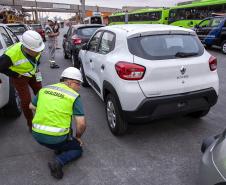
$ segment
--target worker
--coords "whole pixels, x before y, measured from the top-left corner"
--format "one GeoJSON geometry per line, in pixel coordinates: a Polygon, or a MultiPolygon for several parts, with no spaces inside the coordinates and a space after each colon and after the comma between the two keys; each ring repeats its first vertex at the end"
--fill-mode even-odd
{"type": "Polygon", "coordinates": [[[50,169],[51,175],[57,179],[63,178],[63,166],[68,163],[80,157],[82,153],[82,142],[81,137],[86,129],[86,125],[83,108],[81,102],[80,96],[78,93],[82,81],[82,77],[80,72],[77,68],[69,67],[64,70],[61,75],[61,82],[56,84],[46,86],[41,89],[38,94],[33,100],[30,105],[31,109],[36,111],[33,121],[32,134],[36,141],[40,144],[46,147],[55,151],[56,156],[53,161],[49,162],[48,165],[50,169]],[[73,137],[72,130],[72,124],[73,116],[75,121],[76,133],[73,137]]]}
{"type": "Polygon", "coordinates": [[[49,19],[48,17],[48,23],[45,28],[45,32],[47,35],[48,36],[47,39],[49,51],[49,56],[50,68],[59,68],[59,65],[56,64],[55,57],[56,44],[55,44],[57,36],[59,35],[59,30],[56,31],[58,32],[54,32],[55,20],[55,19],[50,17],[49,19]]]}
{"type": "Polygon", "coordinates": [[[42,87],[41,83],[42,79],[41,74],[37,66],[38,61],[40,57],[41,52],[45,46],[41,37],[37,32],[31,30],[27,30],[22,36],[21,42],[19,42],[9,47],[0,58],[0,72],[5,74],[11,78],[14,86],[17,91],[21,101],[21,106],[24,114],[27,121],[27,125],[30,132],[31,131],[32,125],[33,113],[29,108],[29,104],[31,100],[31,96],[29,86],[32,88],[34,94],[36,94],[42,87]]]}

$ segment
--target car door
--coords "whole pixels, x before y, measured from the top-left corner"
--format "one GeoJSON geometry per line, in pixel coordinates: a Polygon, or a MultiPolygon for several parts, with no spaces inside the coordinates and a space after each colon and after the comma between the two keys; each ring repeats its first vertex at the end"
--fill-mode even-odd
{"type": "Polygon", "coordinates": [[[208,34],[210,30],[210,26],[211,20],[209,17],[208,19],[206,19],[200,22],[197,27],[196,30],[196,32],[200,40],[203,42],[206,37],[208,34]]]}
{"type": "Polygon", "coordinates": [[[103,31],[98,31],[98,32],[94,34],[92,38],[90,40],[87,46],[88,48],[85,52],[84,50],[83,65],[84,70],[87,79],[94,88],[98,92],[100,91],[96,85],[94,71],[93,72],[94,65],[94,61],[95,61],[98,54],[97,51],[99,44],[100,39],[103,31]]]}
{"type": "Polygon", "coordinates": [[[106,70],[108,67],[108,62],[107,58],[112,50],[114,49],[115,41],[115,35],[113,32],[105,31],[102,36],[100,42],[99,47],[98,45],[97,53],[95,53],[95,57],[93,59],[93,68],[92,77],[95,83],[94,86],[95,84],[96,89],[101,96],[102,94],[103,81],[105,78],[106,74],[106,70]]]}
{"type": "Polygon", "coordinates": [[[71,54],[71,36],[73,28],[71,27],[70,27],[67,33],[67,35],[65,39],[65,50],[69,57],[71,54]]]}

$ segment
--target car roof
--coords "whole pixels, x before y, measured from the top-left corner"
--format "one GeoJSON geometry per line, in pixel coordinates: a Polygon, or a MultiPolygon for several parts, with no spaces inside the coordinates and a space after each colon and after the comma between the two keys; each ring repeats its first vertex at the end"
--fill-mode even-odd
{"type": "Polygon", "coordinates": [[[7,25],[5,24],[1,24],[0,22],[0,26],[7,27],[7,25]]]}
{"type": "Polygon", "coordinates": [[[77,28],[86,27],[102,27],[105,25],[99,24],[79,24],[75,25],[72,25],[73,28],[77,28]]]}
{"type": "Polygon", "coordinates": [[[104,29],[111,30],[119,31],[120,32],[124,32],[127,36],[128,37],[133,37],[149,35],[168,34],[191,34],[195,35],[195,31],[188,29],[176,26],[167,25],[159,24],[125,24],[123,25],[116,25],[108,26],[104,27],[104,29]]]}
{"type": "Polygon", "coordinates": [[[13,26],[22,25],[26,25],[22,23],[9,23],[5,25],[9,26],[13,26]]]}

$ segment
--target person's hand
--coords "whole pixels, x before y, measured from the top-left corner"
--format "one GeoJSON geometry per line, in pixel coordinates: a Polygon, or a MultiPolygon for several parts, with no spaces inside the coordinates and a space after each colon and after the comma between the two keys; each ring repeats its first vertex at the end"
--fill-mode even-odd
{"type": "Polygon", "coordinates": [[[80,139],[82,138],[78,138],[76,137],[77,140],[80,144],[80,146],[83,146],[84,144],[82,140],[80,139]]]}

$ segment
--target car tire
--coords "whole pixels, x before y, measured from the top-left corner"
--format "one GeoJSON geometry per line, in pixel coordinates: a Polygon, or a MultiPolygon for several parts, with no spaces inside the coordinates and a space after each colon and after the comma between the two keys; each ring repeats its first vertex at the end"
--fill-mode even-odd
{"type": "Polygon", "coordinates": [[[226,40],[224,40],[221,45],[221,50],[223,54],[226,54],[226,40]]]}
{"type": "Polygon", "coordinates": [[[7,117],[13,117],[15,118],[20,116],[22,112],[22,109],[20,99],[18,93],[15,89],[13,85],[10,82],[10,89],[9,96],[9,100],[7,105],[3,107],[2,112],[3,110],[3,115],[7,117]]]}
{"type": "Polygon", "coordinates": [[[80,61],[80,69],[82,76],[83,80],[82,85],[84,87],[89,87],[90,86],[86,78],[83,66],[80,61]]]}
{"type": "Polygon", "coordinates": [[[203,117],[208,114],[208,113],[210,109],[206,109],[208,110],[203,110],[195,112],[190,113],[189,116],[196,118],[200,118],[203,117]]]}
{"type": "Polygon", "coordinates": [[[113,94],[108,94],[105,103],[105,108],[108,125],[113,135],[117,136],[125,134],[127,130],[128,124],[123,118],[123,117],[120,113],[119,105],[117,103],[115,96],[111,95],[113,94]]]}
{"type": "Polygon", "coordinates": [[[65,59],[69,59],[69,58],[65,50],[64,51],[64,57],[65,59]]]}
{"type": "Polygon", "coordinates": [[[72,66],[78,69],[80,69],[80,63],[77,59],[76,61],[77,56],[76,58],[75,53],[74,55],[72,52],[71,57],[72,66]]]}

